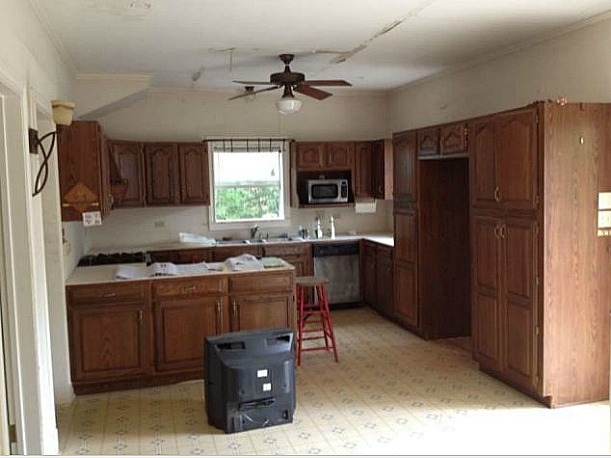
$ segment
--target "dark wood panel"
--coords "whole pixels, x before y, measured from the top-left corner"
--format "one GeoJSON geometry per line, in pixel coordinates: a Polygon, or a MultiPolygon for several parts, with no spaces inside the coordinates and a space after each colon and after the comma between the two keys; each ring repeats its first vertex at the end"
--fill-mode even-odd
{"type": "Polygon", "coordinates": [[[352,170],[354,166],[355,146],[355,142],[325,142],[324,168],[334,170],[352,170]]]}
{"type": "Polygon", "coordinates": [[[501,369],[501,340],[500,314],[499,295],[489,295],[487,291],[474,290],[473,295],[473,320],[472,333],[473,353],[475,358],[483,367],[498,371],[501,369]]]}
{"type": "Polygon", "coordinates": [[[322,142],[297,142],[294,144],[295,154],[295,166],[297,170],[321,170],[324,166],[324,158],[325,144],[322,142]]]}
{"type": "Polygon", "coordinates": [[[467,125],[464,121],[459,123],[442,126],[440,129],[440,151],[441,155],[447,155],[466,154],[468,150],[467,146],[467,125]]]}
{"type": "Polygon", "coordinates": [[[251,254],[260,258],[262,254],[262,247],[258,245],[254,246],[250,245],[246,245],[242,246],[236,246],[216,247],[212,249],[212,262],[221,262],[225,261],[228,257],[234,257],[238,256],[242,254],[251,254]]]}
{"type": "Polygon", "coordinates": [[[203,249],[198,249],[182,250],[178,251],[177,258],[177,263],[181,264],[186,263],[191,263],[212,262],[212,248],[205,248],[203,249]]]}
{"type": "Polygon", "coordinates": [[[149,373],[149,348],[150,342],[147,321],[150,312],[144,303],[109,305],[102,307],[95,305],[85,305],[68,308],[71,367],[73,382],[82,382],[90,380],[102,380],[149,373]]]}
{"type": "Polygon", "coordinates": [[[281,328],[286,327],[295,330],[295,307],[293,295],[272,295],[266,294],[264,295],[232,296],[231,301],[232,314],[231,327],[232,331],[268,328],[281,328]]]}
{"type": "Polygon", "coordinates": [[[146,201],[147,205],[157,206],[164,205],[176,205],[180,203],[180,188],[179,165],[178,151],[176,143],[146,143],[144,151],[145,155],[146,183],[146,201]]]}
{"type": "Polygon", "coordinates": [[[488,117],[480,118],[470,122],[468,127],[470,135],[469,145],[470,151],[470,184],[471,204],[476,207],[495,207],[499,205],[498,200],[499,194],[497,172],[495,137],[495,127],[493,117],[488,117]]]}
{"type": "Polygon", "coordinates": [[[432,128],[422,129],[418,130],[417,136],[418,140],[418,156],[421,157],[431,156],[435,156],[440,154],[439,147],[439,127],[434,127],[432,128]]]}
{"type": "Polygon", "coordinates": [[[368,305],[377,309],[378,307],[378,294],[377,281],[378,277],[377,256],[377,251],[376,244],[366,241],[361,242],[360,255],[360,280],[362,301],[368,305]]]}
{"type": "Polygon", "coordinates": [[[535,210],[537,205],[537,172],[538,168],[537,143],[536,109],[532,107],[527,109],[496,115],[495,120],[495,139],[496,157],[498,161],[498,181],[500,200],[504,208],[512,210],[535,210]]]}
{"type": "Polygon", "coordinates": [[[391,139],[385,139],[372,142],[372,187],[373,197],[378,199],[389,200],[393,199],[393,148],[391,139]]]}
{"type": "Polygon", "coordinates": [[[141,207],[145,205],[145,188],[143,144],[139,142],[113,140],[108,142],[108,147],[111,160],[111,187],[116,190],[113,194],[115,200],[113,206],[117,208],[124,207],[141,207]]]}
{"type": "Polygon", "coordinates": [[[411,131],[393,135],[393,168],[394,172],[393,191],[393,198],[397,201],[415,202],[417,193],[417,182],[416,159],[417,140],[415,131],[411,131]]]}
{"type": "Polygon", "coordinates": [[[180,172],[180,180],[181,204],[187,204],[210,205],[209,176],[209,168],[207,148],[207,143],[179,143],[178,145],[180,172]]]}
{"type": "Polygon", "coordinates": [[[376,262],[376,294],[377,309],[381,312],[386,315],[392,314],[394,306],[393,301],[393,291],[394,287],[393,278],[393,258],[392,254],[393,250],[391,247],[386,247],[381,245],[377,245],[376,262]]]}
{"type": "Polygon", "coordinates": [[[451,160],[419,161],[420,188],[418,244],[419,250],[419,296],[422,330],[427,338],[440,338],[464,336],[470,335],[471,317],[470,290],[469,218],[468,173],[468,162],[464,157],[451,160]]]}
{"type": "Polygon", "coordinates": [[[355,167],[354,190],[354,195],[357,197],[372,197],[374,193],[373,186],[373,169],[372,142],[358,142],[355,144],[356,160],[355,167]]]}
{"type": "Polygon", "coordinates": [[[394,286],[395,290],[394,299],[394,313],[399,320],[415,328],[419,327],[419,311],[417,281],[417,271],[415,263],[400,261],[395,258],[394,265],[394,286]]]}
{"type": "Polygon", "coordinates": [[[415,212],[410,213],[400,214],[394,214],[394,251],[396,259],[409,262],[416,263],[417,259],[418,247],[417,216],[415,212]]]}
{"type": "Polygon", "coordinates": [[[157,302],[154,307],[156,344],[156,369],[160,372],[182,370],[203,369],[204,361],[204,342],[206,337],[222,333],[223,329],[222,308],[221,297],[201,297],[197,298],[157,302]]]}

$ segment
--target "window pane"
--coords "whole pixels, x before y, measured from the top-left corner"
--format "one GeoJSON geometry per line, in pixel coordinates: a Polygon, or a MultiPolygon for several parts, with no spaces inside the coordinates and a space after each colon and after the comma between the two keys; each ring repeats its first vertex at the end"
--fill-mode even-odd
{"type": "Polygon", "coordinates": [[[281,152],[213,152],[214,188],[215,196],[214,200],[215,220],[219,222],[230,222],[254,220],[276,220],[285,218],[283,212],[282,171],[281,152]]]}

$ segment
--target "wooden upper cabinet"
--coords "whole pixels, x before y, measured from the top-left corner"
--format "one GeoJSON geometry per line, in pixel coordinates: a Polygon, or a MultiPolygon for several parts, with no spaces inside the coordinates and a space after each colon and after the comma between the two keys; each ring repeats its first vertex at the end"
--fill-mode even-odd
{"type": "Polygon", "coordinates": [[[392,199],[393,189],[393,151],[391,138],[372,142],[372,196],[378,199],[388,200],[392,199]]]}
{"type": "Polygon", "coordinates": [[[396,203],[400,205],[404,203],[414,203],[416,200],[416,194],[417,190],[416,185],[417,178],[416,171],[416,153],[417,143],[415,131],[406,132],[393,135],[393,168],[394,172],[393,193],[393,197],[396,203]]]}
{"type": "Polygon", "coordinates": [[[326,169],[341,170],[353,169],[355,150],[355,142],[326,142],[325,147],[324,166],[326,169]]]}
{"type": "Polygon", "coordinates": [[[58,156],[59,182],[63,221],[82,221],[82,213],[86,211],[100,211],[103,217],[107,215],[109,208],[110,193],[108,187],[108,162],[104,144],[105,140],[98,122],[94,121],[75,121],[69,126],[58,128],[58,156]]]}
{"type": "Polygon", "coordinates": [[[178,145],[180,172],[180,178],[181,204],[193,204],[210,205],[209,180],[209,170],[207,148],[206,143],[179,143],[178,145]]]}
{"type": "Polygon", "coordinates": [[[343,170],[352,170],[354,166],[355,142],[295,142],[295,166],[297,171],[343,170]]]}
{"type": "Polygon", "coordinates": [[[534,210],[537,206],[537,174],[538,166],[537,153],[538,149],[537,140],[537,118],[536,107],[499,114],[495,118],[495,136],[496,156],[498,163],[498,182],[499,194],[498,199],[504,208],[514,210],[534,210]]]}
{"type": "Polygon", "coordinates": [[[537,120],[536,107],[502,113],[472,121],[469,128],[471,139],[470,143],[471,153],[471,202],[476,207],[496,207],[508,210],[527,211],[535,210],[538,204],[537,177],[538,169],[537,120]]]}
{"type": "Polygon", "coordinates": [[[177,205],[180,201],[179,163],[177,143],[146,143],[144,148],[146,172],[146,184],[147,188],[146,197],[146,201],[147,205],[155,206],[162,205],[177,205]]]}
{"type": "Polygon", "coordinates": [[[500,190],[498,188],[497,170],[494,121],[492,117],[486,117],[472,121],[469,125],[469,130],[471,138],[470,142],[470,182],[471,204],[476,207],[487,207],[496,206],[500,190]]]}
{"type": "Polygon", "coordinates": [[[295,157],[297,170],[321,170],[324,166],[324,160],[325,142],[295,142],[295,157]]]}
{"type": "Polygon", "coordinates": [[[113,208],[126,207],[141,207],[145,204],[143,143],[139,142],[108,140],[108,148],[110,156],[110,177],[111,191],[114,199],[113,204],[113,208]]]}
{"type": "Polygon", "coordinates": [[[448,155],[467,154],[467,124],[463,122],[455,124],[448,125],[440,127],[440,151],[441,155],[448,155]]]}
{"type": "Polygon", "coordinates": [[[417,136],[418,140],[418,156],[421,157],[431,156],[435,156],[439,155],[439,128],[435,127],[436,128],[422,129],[418,130],[417,136]]]}
{"type": "Polygon", "coordinates": [[[355,144],[356,158],[355,168],[354,191],[355,197],[372,197],[374,192],[372,179],[373,177],[372,142],[358,142],[355,144]]]}

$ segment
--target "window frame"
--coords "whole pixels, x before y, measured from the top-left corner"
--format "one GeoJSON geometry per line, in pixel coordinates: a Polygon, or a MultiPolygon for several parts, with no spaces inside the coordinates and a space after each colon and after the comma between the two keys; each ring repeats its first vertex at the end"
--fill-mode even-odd
{"type": "MultiPolygon", "coordinates": [[[[226,222],[222,222],[216,221],[215,208],[215,178],[214,161],[215,145],[222,145],[226,148],[226,140],[210,141],[208,145],[208,155],[210,175],[210,204],[208,207],[208,226],[210,231],[215,231],[237,229],[250,229],[254,224],[258,225],[260,229],[290,226],[290,175],[289,158],[290,150],[288,140],[284,139],[272,139],[273,144],[281,144],[280,161],[279,172],[282,174],[280,182],[282,196],[283,218],[271,220],[267,219],[256,219],[226,222]]],[[[270,139],[233,139],[231,143],[247,149],[249,144],[253,144],[261,145],[261,152],[267,152],[263,146],[270,143],[270,139]]],[[[252,153],[257,154],[256,149],[252,153]]]]}

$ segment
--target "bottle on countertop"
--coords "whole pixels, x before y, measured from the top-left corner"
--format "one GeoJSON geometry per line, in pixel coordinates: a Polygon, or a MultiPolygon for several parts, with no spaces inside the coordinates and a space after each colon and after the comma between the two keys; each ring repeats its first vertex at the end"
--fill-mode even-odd
{"type": "Polygon", "coordinates": [[[314,238],[318,239],[322,239],[323,237],[322,223],[321,222],[320,217],[317,216],[315,219],[314,228],[314,238]]]}
{"type": "Polygon", "coordinates": [[[329,234],[330,238],[334,239],[336,235],[335,232],[335,226],[334,217],[332,216],[330,216],[329,225],[329,234]]]}

